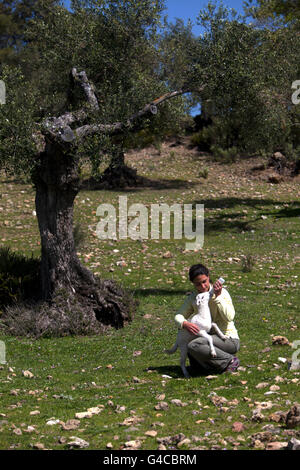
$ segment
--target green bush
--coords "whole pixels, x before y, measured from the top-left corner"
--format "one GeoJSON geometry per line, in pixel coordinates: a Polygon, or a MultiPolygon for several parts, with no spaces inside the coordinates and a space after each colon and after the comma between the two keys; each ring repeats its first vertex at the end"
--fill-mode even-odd
{"type": "Polygon", "coordinates": [[[18,253],[12,252],[10,248],[2,247],[0,249],[0,314],[5,307],[22,300],[35,297],[38,293],[39,289],[39,272],[40,260],[31,256],[30,258],[24,255],[18,253]]]}
{"type": "Polygon", "coordinates": [[[237,147],[234,146],[230,148],[226,149],[224,149],[214,144],[211,148],[214,157],[217,161],[221,161],[223,163],[232,163],[236,161],[238,155],[238,151],[237,147]]]}

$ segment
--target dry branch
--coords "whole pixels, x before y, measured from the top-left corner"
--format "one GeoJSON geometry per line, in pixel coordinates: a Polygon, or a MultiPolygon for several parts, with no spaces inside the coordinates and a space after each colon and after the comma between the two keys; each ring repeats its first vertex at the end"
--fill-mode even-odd
{"type": "MultiPolygon", "coordinates": [[[[51,117],[46,119],[42,124],[43,133],[48,134],[56,140],[62,140],[65,142],[72,142],[75,138],[80,140],[86,136],[101,133],[105,133],[111,135],[121,133],[127,129],[132,129],[136,121],[148,114],[157,114],[157,107],[165,101],[172,98],[182,95],[192,91],[186,88],[182,88],[178,90],[168,92],[144,106],[141,110],[133,114],[125,122],[118,122],[111,124],[87,124],[80,126],[75,129],[71,129],[70,125],[75,123],[84,121],[90,113],[86,110],[82,109],[75,112],[69,112],[59,117],[51,117]]],[[[79,83],[82,87],[88,102],[93,111],[99,110],[98,102],[95,93],[93,85],[89,81],[85,71],[77,72],[76,68],[73,68],[71,74],[74,80],[79,83]]],[[[204,90],[205,84],[197,90],[198,93],[204,90]]]]}

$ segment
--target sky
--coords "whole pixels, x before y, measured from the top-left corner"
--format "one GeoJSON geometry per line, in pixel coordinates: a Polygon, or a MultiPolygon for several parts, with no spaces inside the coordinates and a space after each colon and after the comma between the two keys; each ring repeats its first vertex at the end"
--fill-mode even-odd
{"type": "MultiPolygon", "coordinates": [[[[208,0],[166,0],[166,5],[167,9],[165,13],[168,17],[169,21],[173,22],[177,18],[181,18],[186,23],[189,18],[192,20],[193,26],[193,32],[196,34],[200,32],[200,27],[195,24],[199,11],[207,5],[208,0]]],[[[223,0],[223,5],[229,8],[235,9],[238,13],[243,14],[243,0],[223,0]]]]}
{"type": "MultiPolygon", "coordinates": [[[[165,0],[166,5],[166,9],[165,13],[168,17],[169,21],[173,21],[177,18],[181,18],[186,23],[189,18],[191,19],[194,26],[193,30],[195,34],[199,33],[200,31],[196,24],[196,18],[200,10],[208,4],[208,0],[165,0]]],[[[243,0],[223,0],[223,4],[229,8],[233,8],[239,13],[243,13],[243,0]]],[[[70,0],[63,0],[63,3],[68,7],[70,4],[70,0]]]]}

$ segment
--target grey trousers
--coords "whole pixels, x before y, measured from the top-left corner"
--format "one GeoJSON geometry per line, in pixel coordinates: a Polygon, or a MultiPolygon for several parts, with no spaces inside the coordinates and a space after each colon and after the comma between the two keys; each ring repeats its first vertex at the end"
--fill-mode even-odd
{"type": "Polygon", "coordinates": [[[224,341],[217,335],[212,335],[214,345],[217,355],[216,357],[211,357],[208,341],[202,337],[198,337],[190,342],[188,345],[188,354],[190,358],[191,366],[195,365],[194,359],[204,370],[211,371],[221,372],[225,370],[233,358],[233,355],[240,349],[240,343],[239,339],[229,338],[224,341]]]}

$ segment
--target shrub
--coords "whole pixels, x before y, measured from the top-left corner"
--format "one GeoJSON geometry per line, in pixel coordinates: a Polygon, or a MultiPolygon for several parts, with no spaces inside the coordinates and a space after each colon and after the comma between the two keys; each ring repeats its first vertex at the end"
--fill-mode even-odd
{"type": "Polygon", "coordinates": [[[7,306],[25,299],[37,297],[39,290],[39,272],[40,260],[31,256],[30,258],[18,253],[12,252],[10,248],[2,247],[0,249],[0,314],[6,306],[7,306]]]}
{"type": "Polygon", "coordinates": [[[230,148],[226,149],[214,145],[211,148],[213,155],[216,160],[221,162],[224,163],[232,163],[236,161],[238,155],[238,151],[237,147],[234,146],[230,148]]]}
{"type": "Polygon", "coordinates": [[[61,337],[71,335],[87,335],[96,334],[104,330],[103,325],[97,321],[94,311],[86,306],[80,304],[75,297],[71,297],[65,292],[61,290],[50,303],[46,302],[28,303],[19,303],[6,308],[5,313],[1,319],[0,330],[5,334],[16,336],[23,336],[32,337],[36,339],[43,337],[61,337]]]}
{"type": "Polygon", "coordinates": [[[242,261],[242,271],[245,272],[250,272],[252,271],[256,261],[254,256],[250,254],[243,256],[242,261]]]}
{"type": "Polygon", "coordinates": [[[203,169],[199,171],[199,177],[204,177],[202,178],[206,179],[208,178],[208,174],[209,172],[207,167],[203,168],[203,169]]]}

